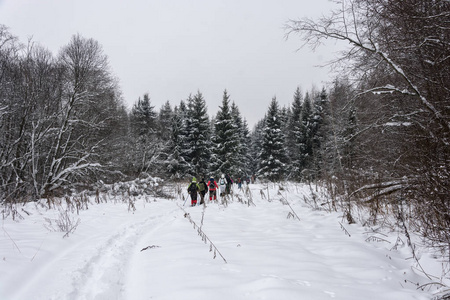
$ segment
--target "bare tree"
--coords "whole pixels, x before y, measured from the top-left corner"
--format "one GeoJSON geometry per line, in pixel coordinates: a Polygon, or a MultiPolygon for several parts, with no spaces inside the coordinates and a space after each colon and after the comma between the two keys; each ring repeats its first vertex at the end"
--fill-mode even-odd
{"type": "Polygon", "coordinates": [[[56,60],[49,51],[30,40],[26,46],[20,44],[4,27],[0,27],[0,63],[2,67],[0,71],[0,188],[1,202],[6,201],[12,202],[33,199],[53,193],[60,189],[70,187],[76,182],[88,182],[96,179],[93,175],[108,158],[100,158],[123,129],[129,125],[122,120],[127,118],[122,109],[120,95],[116,81],[110,74],[107,59],[98,43],[91,39],[85,39],[78,35],[73,37],[71,42],[61,50],[60,56],[56,60]]]}
{"type": "Polygon", "coordinates": [[[53,130],[54,138],[51,149],[48,153],[46,159],[49,163],[44,176],[39,194],[44,195],[53,191],[70,178],[86,178],[88,174],[101,167],[96,156],[102,141],[102,137],[99,133],[105,127],[108,116],[102,112],[115,100],[115,83],[110,76],[107,58],[98,42],[92,39],[86,39],[76,34],[67,46],[63,47],[58,59],[58,66],[62,71],[62,91],[57,125],[53,130]]]}
{"type": "Polygon", "coordinates": [[[358,148],[357,154],[352,158],[352,165],[355,172],[352,196],[362,201],[371,202],[381,200],[405,200],[416,209],[416,219],[420,218],[420,227],[429,240],[448,248],[450,244],[450,192],[448,184],[450,180],[450,29],[450,2],[445,0],[407,1],[383,0],[340,0],[335,2],[339,7],[326,16],[316,20],[307,19],[291,21],[287,24],[288,35],[299,34],[306,46],[319,47],[325,39],[347,42],[349,47],[331,63],[343,70],[358,91],[358,96],[348,100],[348,105],[354,104],[357,122],[357,128],[350,139],[358,148]]]}

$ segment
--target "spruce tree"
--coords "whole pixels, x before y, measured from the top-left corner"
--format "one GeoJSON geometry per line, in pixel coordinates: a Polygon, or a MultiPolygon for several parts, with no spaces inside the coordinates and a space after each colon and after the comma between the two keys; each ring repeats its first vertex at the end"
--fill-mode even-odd
{"type": "Polygon", "coordinates": [[[171,128],[170,141],[167,148],[168,157],[166,161],[166,169],[169,174],[171,178],[181,179],[187,175],[190,168],[189,163],[187,159],[188,150],[186,144],[186,139],[187,134],[186,129],[186,112],[187,114],[186,106],[183,100],[182,100],[179,107],[174,107],[174,115],[171,124],[171,128]]]}
{"type": "Polygon", "coordinates": [[[284,144],[285,138],[284,134],[281,129],[282,127],[282,120],[280,116],[280,112],[276,98],[274,97],[270,104],[266,118],[266,124],[264,131],[260,160],[260,168],[258,173],[272,181],[278,181],[284,179],[287,158],[286,156],[284,144]]]}
{"type": "Polygon", "coordinates": [[[170,104],[169,101],[165,101],[167,102],[162,106],[158,115],[158,137],[164,141],[168,141],[170,138],[170,132],[171,124],[174,113],[170,104]]]}
{"type": "Polygon", "coordinates": [[[162,151],[160,151],[159,155],[155,159],[155,175],[164,177],[168,175],[166,167],[168,157],[170,152],[166,150],[170,147],[171,135],[172,123],[174,115],[174,112],[168,100],[161,108],[158,114],[157,121],[157,128],[156,137],[160,142],[162,151]]]}
{"type": "Polygon", "coordinates": [[[249,173],[249,165],[250,161],[249,156],[249,133],[248,126],[246,120],[242,118],[241,114],[237,105],[233,102],[231,107],[231,111],[236,127],[239,142],[238,147],[236,164],[236,168],[235,175],[242,178],[249,173]]]}
{"type": "Polygon", "coordinates": [[[262,143],[264,134],[264,130],[266,122],[266,117],[257,122],[250,135],[250,163],[249,167],[251,176],[256,176],[260,167],[260,157],[262,149],[262,143]]]}
{"type": "Polygon", "coordinates": [[[222,105],[216,117],[215,124],[214,150],[216,155],[215,161],[213,163],[213,169],[217,172],[233,175],[236,174],[237,158],[239,147],[239,138],[237,132],[237,127],[234,123],[233,117],[231,113],[229,96],[225,89],[223,96],[222,105]]]}
{"type": "Polygon", "coordinates": [[[207,176],[210,158],[210,144],[209,140],[210,132],[210,124],[205,100],[199,90],[198,93],[193,97],[189,97],[188,108],[188,122],[187,143],[191,149],[189,157],[193,175],[196,176],[207,176]]]}
{"type": "Polygon", "coordinates": [[[311,179],[311,169],[313,153],[312,130],[312,111],[311,100],[308,92],[307,91],[302,107],[301,116],[300,118],[301,122],[301,126],[300,131],[301,133],[299,141],[300,147],[300,171],[302,175],[302,179],[311,179]]]}
{"type": "Polygon", "coordinates": [[[295,92],[290,112],[286,134],[287,138],[286,144],[287,148],[287,152],[290,164],[290,177],[296,180],[301,180],[302,161],[301,148],[302,133],[301,129],[302,129],[301,121],[302,101],[303,97],[300,88],[298,87],[295,92]]]}
{"type": "Polygon", "coordinates": [[[149,171],[155,165],[152,165],[154,159],[159,153],[160,144],[156,137],[157,127],[156,118],[157,120],[157,114],[154,110],[154,106],[151,105],[149,94],[144,94],[143,99],[139,98],[137,103],[133,107],[130,116],[131,130],[135,141],[133,153],[132,163],[134,166],[134,172],[138,175],[143,172],[149,171]]]}
{"type": "Polygon", "coordinates": [[[311,120],[311,131],[312,153],[312,166],[313,172],[315,177],[320,176],[320,171],[321,167],[324,148],[325,147],[324,143],[326,139],[327,134],[326,129],[327,128],[326,124],[329,118],[329,111],[328,96],[326,90],[323,88],[321,92],[316,94],[314,98],[312,117],[311,120]]]}
{"type": "Polygon", "coordinates": [[[242,174],[240,175],[242,179],[246,177],[250,177],[252,173],[251,170],[251,163],[252,159],[251,154],[251,147],[250,130],[249,130],[247,121],[244,117],[243,124],[241,140],[241,151],[240,156],[242,168],[242,174]]]}

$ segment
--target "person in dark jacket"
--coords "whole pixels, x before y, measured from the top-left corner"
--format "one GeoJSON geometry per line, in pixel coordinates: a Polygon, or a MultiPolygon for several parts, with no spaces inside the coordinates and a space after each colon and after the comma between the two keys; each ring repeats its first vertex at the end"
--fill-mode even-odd
{"type": "Polygon", "coordinates": [[[226,193],[227,195],[230,194],[231,188],[232,183],[233,185],[233,181],[229,174],[226,174],[225,178],[226,180],[226,193]]]}
{"type": "Polygon", "coordinates": [[[190,194],[191,200],[191,206],[196,206],[197,202],[197,197],[198,187],[197,182],[195,177],[193,177],[192,181],[188,187],[188,193],[190,194]]]}
{"type": "Polygon", "coordinates": [[[200,182],[198,184],[198,188],[200,196],[200,204],[204,204],[204,198],[206,194],[208,189],[207,190],[207,185],[203,177],[200,182]]]}
{"type": "Polygon", "coordinates": [[[218,187],[217,182],[213,179],[215,178],[211,177],[207,184],[209,191],[209,195],[210,201],[212,201],[214,197],[214,200],[217,200],[216,189],[217,191],[218,187]]]}

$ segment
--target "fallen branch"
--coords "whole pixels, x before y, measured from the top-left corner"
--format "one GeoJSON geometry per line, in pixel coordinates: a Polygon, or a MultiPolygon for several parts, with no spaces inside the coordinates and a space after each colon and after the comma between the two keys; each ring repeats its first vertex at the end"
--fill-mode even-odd
{"type": "Polygon", "coordinates": [[[156,248],[160,248],[160,246],[154,245],[150,245],[152,246],[148,246],[140,250],[140,252],[144,251],[145,250],[156,248]]]}

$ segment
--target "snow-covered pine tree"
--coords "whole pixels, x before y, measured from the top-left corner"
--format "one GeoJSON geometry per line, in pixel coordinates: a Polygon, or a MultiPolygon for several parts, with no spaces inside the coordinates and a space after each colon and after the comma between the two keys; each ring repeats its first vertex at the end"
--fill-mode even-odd
{"type": "Polygon", "coordinates": [[[311,99],[309,93],[307,92],[304,99],[302,106],[301,117],[300,116],[301,124],[301,133],[299,142],[300,146],[300,171],[302,175],[302,179],[311,179],[311,170],[313,149],[312,144],[312,110],[311,99]]]}
{"type": "Polygon", "coordinates": [[[323,154],[325,150],[324,142],[326,138],[327,134],[326,127],[326,123],[329,122],[329,101],[327,93],[324,87],[321,91],[314,96],[311,128],[312,150],[313,154],[312,159],[312,165],[313,175],[316,179],[320,175],[322,166],[323,154]]]}
{"type": "Polygon", "coordinates": [[[160,147],[158,139],[156,138],[157,124],[157,114],[154,110],[154,106],[151,105],[149,94],[144,94],[143,99],[139,98],[137,103],[135,103],[131,111],[130,118],[131,131],[135,141],[135,147],[134,147],[132,163],[134,166],[134,171],[137,175],[143,172],[146,172],[150,170],[155,159],[159,153],[160,147]]]}
{"type": "Polygon", "coordinates": [[[274,97],[271,102],[267,113],[262,144],[260,159],[260,167],[258,174],[272,181],[278,181],[284,179],[287,158],[284,145],[285,139],[284,133],[282,131],[282,120],[280,117],[280,112],[276,98],[274,97]]]}
{"type": "Polygon", "coordinates": [[[166,102],[161,108],[158,115],[158,133],[157,131],[158,136],[161,140],[166,141],[170,140],[170,132],[171,124],[174,113],[171,106],[169,101],[166,101],[166,102]]]}
{"type": "Polygon", "coordinates": [[[252,131],[250,135],[250,158],[251,156],[250,163],[250,175],[256,175],[260,167],[260,157],[262,148],[262,144],[266,119],[265,117],[257,122],[252,131]]]}
{"type": "Polygon", "coordinates": [[[186,158],[188,153],[186,143],[187,136],[186,127],[186,115],[187,111],[186,106],[182,99],[179,107],[175,106],[174,111],[174,115],[171,124],[171,128],[170,141],[167,148],[168,157],[165,164],[166,166],[166,170],[171,178],[180,179],[186,176],[190,168],[190,166],[186,158]]]}
{"type": "Polygon", "coordinates": [[[251,154],[251,147],[250,130],[249,130],[247,121],[244,117],[243,122],[243,126],[241,142],[241,150],[242,148],[241,157],[243,167],[241,176],[248,177],[252,176],[251,167],[250,168],[252,159],[251,154]]]}
{"type": "Polygon", "coordinates": [[[169,101],[165,101],[167,102],[161,107],[157,117],[157,124],[156,137],[159,141],[161,145],[162,150],[156,159],[154,164],[155,168],[153,174],[159,176],[164,177],[168,175],[166,167],[167,160],[170,153],[167,150],[169,146],[171,138],[171,130],[174,113],[171,106],[169,101]]]}
{"type": "Polygon", "coordinates": [[[238,151],[236,163],[236,170],[232,173],[236,176],[241,178],[249,174],[249,165],[250,161],[249,152],[249,131],[247,123],[245,119],[243,121],[241,114],[237,105],[233,102],[231,106],[231,111],[234,121],[237,127],[237,133],[239,138],[238,151]]]}
{"type": "Polygon", "coordinates": [[[207,176],[210,158],[211,146],[209,136],[210,138],[210,124],[205,100],[199,90],[194,97],[190,97],[188,101],[188,105],[187,118],[188,122],[187,143],[189,146],[191,151],[189,157],[193,175],[198,177],[207,176]]]}
{"type": "Polygon", "coordinates": [[[290,174],[290,178],[296,180],[300,180],[301,178],[302,163],[301,148],[300,142],[302,138],[301,123],[302,100],[303,98],[301,90],[298,86],[294,94],[293,101],[291,107],[286,134],[286,142],[287,154],[290,162],[290,166],[289,170],[290,174]]]}
{"type": "Polygon", "coordinates": [[[225,90],[223,95],[222,104],[218,113],[217,114],[215,122],[215,137],[213,141],[214,145],[213,147],[216,157],[212,164],[213,171],[228,174],[234,176],[236,171],[238,151],[239,151],[239,138],[236,125],[231,113],[229,96],[226,90],[225,90]]]}

